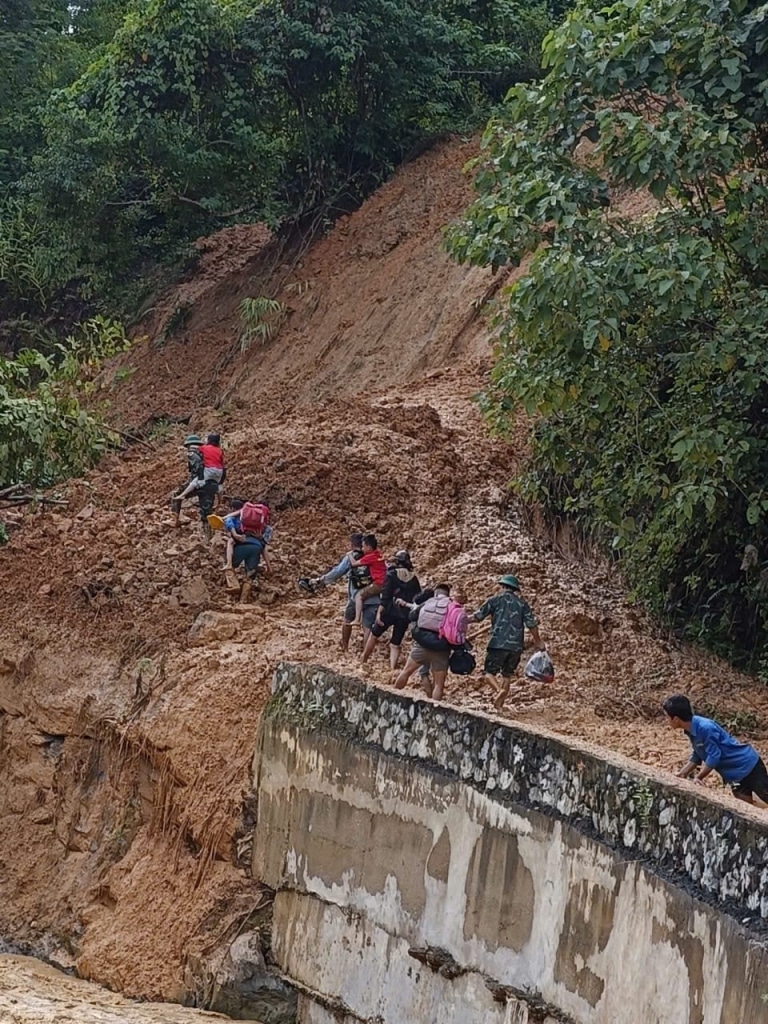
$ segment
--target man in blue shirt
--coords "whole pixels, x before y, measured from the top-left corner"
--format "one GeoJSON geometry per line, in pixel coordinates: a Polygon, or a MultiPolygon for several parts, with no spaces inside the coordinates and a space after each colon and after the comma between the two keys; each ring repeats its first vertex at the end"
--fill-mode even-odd
{"type": "MultiPolygon", "coordinates": [[[[298,582],[298,587],[307,593],[313,594],[345,576],[348,580],[347,595],[348,600],[344,610],[340,644],[341,651],[347,653],[353,629],[352,624],[356,615],[355,595],[372,581],[367,566],[353,567],[347,552],[338,564],[320,577],[312,578],[303,577],[298,582]]],[[[363,609],[363,637],[366,642],[375,621],[380,602],[379,596],[372,596],[365,599],[363,609]]],[[[363,533],[354,533],[349,536],[350,547],[356,558],[362,557],[362,545],[363,533]]]]}
{"type": "Polygon", "coordinates": [[[683,695],[670,696],[662,705],[672,728],[685,730],[693,750],[689,762],[677,773],[680,778],[688,778],[696,772],[695,781],[701,783],[714,769],[720,774],[724,782],[731,785],[735,797],[752,804],[754,795],[768,805],[768,772],[758,753],[751,745],[739,742],[715,721],[694,714],[689,699],[683,695]]]}

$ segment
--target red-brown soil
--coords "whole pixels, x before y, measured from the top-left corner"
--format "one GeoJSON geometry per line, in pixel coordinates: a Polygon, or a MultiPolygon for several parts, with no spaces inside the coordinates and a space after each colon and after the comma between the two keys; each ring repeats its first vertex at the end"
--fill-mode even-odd
{"type": "MultiPolygon", "coordinates": [[[[357,651],[342,656],[337,648],[343,590],[308,599],[294,586],[297,577],[329,568],[343,552],[350,528],[373,529],[387,552],[409,547],[421,581],[461,581],[474,605],[494,590],[494,577],[510,570],[520,576],[558,670],[555,685],[530,689],[507,709],[508,716],[670,771],[687,755],[685,738],[669,732],[657,712],[662,696],[683,689],[709,711],[748,727],[764,750],[768,715],[766,689],[715,659],[666,635],[628,601],[618,576],[598,558],[555,550],[528,530],[507,486],[525,456],[525,425],[509,440],[490,439],[474,401],[491,367],[491,344],[482,309],[507,279],[453,265],[441,249],[442,227],[464,209],[471,190],[460,170],[473,147],[452,141],[407,166],[362,207],[303,253],[280,254],[260,227],[215,236],[195,277],[157,307],[141,341],[104,374],[102,391],[114,423],[144,439],[60,491],[70,503],[63,511],[27,516],[0,557],[3,650],[0,673],[0,935],[47,943],[62,958],[65,943],[81,973],[130,994],[163,999],[182,995],[185,957],[207,945],[218,914],[255,888],[236,858],[258,720],[277,660],[307,660],[358,673],[357,651]],[[223,590],[220,539],[205,543],[193,520],[173,531],[166,499],[185,472],[180,441],[188,429],[215,429],[224,435],[232,493],[267,496],[275,512],[271,567],[252,605],[237,607],[223,590]],[[278,337],[240,353],[237,308],[243,297],[276,296],[290,311],[278,337]],[[184,327],[163,337],[164,322],[184,305],[184,327]]],[[[469,680],[452,680],[447,700],[490,714],[490,697],[469,680]]],[[[383,649],[366,676],[385,686],[391,678],[383,649]]]]}

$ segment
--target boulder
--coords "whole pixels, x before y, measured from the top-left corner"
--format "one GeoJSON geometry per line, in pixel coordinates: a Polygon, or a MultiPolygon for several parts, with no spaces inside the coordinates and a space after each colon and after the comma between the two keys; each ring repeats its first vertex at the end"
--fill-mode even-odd
{"type": "Polygon", "coordinates": [[[242,617],[236,614],[219,612],[208,610],[200,613],[195,620],[189,631],[189,641],[194,646],[203,646],[216,641],[224,641],[232,639],[238,632],[240,628],[242,617]]]}
{"type": "Polygon", "coordinates": [[[208,604],[210,600],[210,594],[202,577],[196,576],[183,584],[178,590],[177,596],[181,607],[199,607],[208,604]]]}
{"type": "Polygon", "coordinates": [[[205,1005],[207,1009],[241,1020],[255,1021],[264,1024],[294,1024],[296,1019],[297,993],[278,976],[270,971],[264,960],[259,932],[254,930],[240,934],[222,950],[221,946],[203,959],[189,958],[185,973],[185,982],[198,996],[197,1005],[205,1005]]]}

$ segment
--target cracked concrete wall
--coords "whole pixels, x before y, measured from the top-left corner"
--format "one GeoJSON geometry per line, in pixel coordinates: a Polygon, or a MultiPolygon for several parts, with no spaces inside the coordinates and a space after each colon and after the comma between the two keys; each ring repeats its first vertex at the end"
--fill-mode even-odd
{"type": "MultiPolygon", "coordinates": [[[[254,839],[253,873],[276,889],[272,948],[280,966],[300,986],[303,1024],[426,1021],[442,1024],[513,1024],[545,1020],[597,1024],[755,1024],[768,1021],[768,955],[757,937],[732,916],[696,897],[707,890],[673,884],[654,870],[654,860],[629,859],[621,844],[670,846],[661,833],[699,809],[682,806],[687,798],[595,758],[587,765],[582,754],[553,741],[449,709],[410,701],[318,669],[281,666],[275,676],[275,697],[264,716],[254,767],[259,803],[254,839]],[[589,836],[578,825],[588,804],[595,805],[589,836]],[[624,811],[614,795],[619,785],[624,792],[624,811]]],[[[718,846],[714,826],[729,827],[720,808],[706,827],[708,849],[718,846]]],[[[689,839],[680,863],[707,862],[689,839]]],[[[744,838],[731,832],[724,837],[729,848],[744,838]]]]}

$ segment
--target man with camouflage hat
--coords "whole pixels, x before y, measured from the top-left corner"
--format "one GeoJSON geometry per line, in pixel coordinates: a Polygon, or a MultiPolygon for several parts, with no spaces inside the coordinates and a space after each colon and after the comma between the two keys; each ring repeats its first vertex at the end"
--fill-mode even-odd
{"type": "Polygon", "coordinates": [[[178,528],[181,524],[181,508],[183,499],[194,494],[198,499],[200,516],[205,535],[210,537],[210,530],[206,517],[213,512],[218,486],[217,482],[210,480],[205,480],[205,470],[203,456],[200,449],[203,444],[202,438],[195,434],[190,434],[183,440],[183,446],[187,454],[188,481],[174,493],[171,499],[171,507],[174,513],[174,526],[178,528]]]}
{"type": "Polygon", "coordinates": [[[543,649],[536,620],[528,603],[520,596],[518,579],[512,575],[504,575],[497,580],[502,592],[485,601],[474,613],[473,617],[478,623],[490,615],[492,622],[483,671],[485,679],[498,693],[493,702],[500,711],[509,693],[511,679],[517,668],[524,648],[524,633],[526,628],[530,631],[536,650],[543,649]],[[500,687],[496,680],[499,674],[503,678],[500,687]]]}

